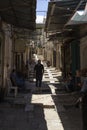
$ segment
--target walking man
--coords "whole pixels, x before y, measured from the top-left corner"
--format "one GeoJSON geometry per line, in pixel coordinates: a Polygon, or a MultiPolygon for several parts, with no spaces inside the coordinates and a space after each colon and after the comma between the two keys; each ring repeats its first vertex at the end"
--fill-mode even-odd
{"type": "Polygon", "coordinates": [[[41,60],[38,60],[38,62],[35,66],[34,69],[35,74],[36,78],[35,76],[36,80],[36,88],[37,86],[40,90],[41,87],[43,74],[44,72],[44,67],[41,63],[41,60]]]}

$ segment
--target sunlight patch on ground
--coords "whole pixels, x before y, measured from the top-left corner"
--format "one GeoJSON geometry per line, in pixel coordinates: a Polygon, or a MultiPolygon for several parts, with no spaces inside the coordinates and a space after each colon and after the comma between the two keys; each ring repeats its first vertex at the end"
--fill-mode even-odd
{"type": "Polygon", "coordinates": [[[64,128],[62,124],[61,120],[59,116],[56,112],[55,109],[44,109],[45,120],[46,120],[47,125],[47,129],[50,130],[64,130],[64,128]],[[54,118],[55,116],[55,120],[54,118]],[[49,117],[49,115],[50,115],[50,116],[49,117]],[[50,126],[50,124],[51,124],[51,125],[50,126]]]}

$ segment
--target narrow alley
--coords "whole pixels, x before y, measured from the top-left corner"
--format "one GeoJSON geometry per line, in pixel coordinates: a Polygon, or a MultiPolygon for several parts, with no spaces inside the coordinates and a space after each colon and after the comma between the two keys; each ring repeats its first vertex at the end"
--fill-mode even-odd
{"type": "Polygon", "coordinates": [[[87,130],[87,0],[0,0],[0,130],[87,130]],[[41,79],[43,75],[43,80],[41,79]],[[39,84],[37,83],[39,79],[39,84]]]}
{"type": "MultiPolygon", "coordinates": [[[[60,82],[59,80],[61,76],[61,72],[60,72],[53,67],[45,67],[45,72],[43,77],[43,81],[42,88],[40,92],[35,88],[35,80],[29,82],[29,86],[27,86],[26,91],[21,93],[19,92],[16,98],[15,99],[13,93],[9,93],[11,94],[7,97],[6,97],[5,101],[0,104],[0,130],[30,130],[55,130],[82,130],[81,111],[81,109],[71,105],[71,98],[70,101],[67,99],[71,97],[70,94],[65,92],[64,88],[60,82]]],[[[73,98],[75,93],[73,93],[72,92],[73,98]]]]}

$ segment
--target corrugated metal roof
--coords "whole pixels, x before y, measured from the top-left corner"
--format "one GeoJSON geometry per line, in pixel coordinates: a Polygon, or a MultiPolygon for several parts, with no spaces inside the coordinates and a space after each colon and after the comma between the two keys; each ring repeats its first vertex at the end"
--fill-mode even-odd
{"type": "Polygon", "coordinates": [[[58,0],[60,1],[53,2],[49,2],[47,16],[46,20],[45,29],[47,32],[52,31],[59,31],[63,30],[63,29],[68,21],[69,19],[70,21],[70,19],[77,10],[84,10],[86,2],[87,2],[87,0],[82,1],[84,0],[58,0]]]}
{"type": "Polygon", "coordinates": [[[36,13],[36,0],[1,0],[0,3],[0,15],[1,17],[4,21],[17,27],[30,29],[31,30],[35,29],[35,25],[36,13]]]}
{"type": "Polygon", "coordinates": [[[71,18],[67,24],[67,26],[71,25],[70,26],[77,25],[81,24],[79,25],[86,24],[87,24],[87,11],[84,11],[83,14],[80,14],[80,12],[76,12],[74,16],[73,15],[72,20],[71,18]]]}

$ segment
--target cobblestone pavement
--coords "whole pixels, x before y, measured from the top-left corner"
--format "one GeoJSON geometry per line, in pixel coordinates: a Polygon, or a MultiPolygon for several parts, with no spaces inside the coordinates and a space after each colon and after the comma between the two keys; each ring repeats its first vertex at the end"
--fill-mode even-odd
{"type": "Polygon", "coordinates": [[[77,97],[75,93],[69,94],[71,93],[66,93],[63,86],[60,83],[58,79],[61,77],[61,73],[54,69],[56,68],[48,67],[50,68],[45,68],[45,71],[43,79],[42,89],[39,92],[35,87],[35,80],[34,78],[33,82],[28,82],[28,84],[25,92],[19,92],[16,98],[13,97],[13,94],[11,94],[7,97],[6,97],[4,102],[0,103],[0,130],[82,130],[82,125],[81,110],[80,108],[76,108],[72,103],[77,97]]]}

